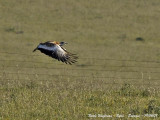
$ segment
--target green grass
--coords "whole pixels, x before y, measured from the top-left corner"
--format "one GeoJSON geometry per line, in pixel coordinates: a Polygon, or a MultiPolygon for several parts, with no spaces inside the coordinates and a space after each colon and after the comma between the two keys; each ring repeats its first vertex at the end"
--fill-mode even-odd
{"type": "MultiPolygon", "coordinates": [[[[114,115],[112,119],[116,119],[116,114],[122,114],[126,117],[121,119],[128,119],[128,114],[136,115],[153,114],[160,116],[160,92],[159,88],[160,84],[160,55],[159,51],[160,47],[160,17],[159,13],[160,9],[160,2],[157,0],[152,1],[150,0],[98,0],[44,0],[27,0],[23,1],[19,0],[10,1],[10,0],[0,1],[0,79],[0,96],[1,100],[0,105],[0,119],[9,120],[30,120],[68,119],[94,119],[88,117],[88,114],[114,115]],[[32,51],[40,42],[51,41],[63,41],[67,42],[66,49],[71,52],[78,54],[79,58],[78,62],[72,66],[66,65],[41,54],[40,52],[32,53],[32,51]],[[143,38],[143,40],[135,40],[139,37],[143,38]]],[[[142,117],[139,119],[152,119],[148,117],[142,117]]]]}

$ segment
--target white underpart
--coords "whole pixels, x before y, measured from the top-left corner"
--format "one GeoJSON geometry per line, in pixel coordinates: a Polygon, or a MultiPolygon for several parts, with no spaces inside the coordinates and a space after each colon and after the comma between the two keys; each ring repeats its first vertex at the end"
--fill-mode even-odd
{"type": "Polygon", "coordinates": [[[56,45],[56,50],[57,48],[56,52],[59,57],[61,57],[65,56],[65,52],[66,53],[59,45],[56,45]]]}
{"type": "Polygon", "coordinates": [[[60,56],[64,56],[65,55],[65,51],[58,45],[53,46],[51,47],[44,45],[40,45],[37,47],[45,50],[52,51],[55,53],[56,51],[56,53],[60,58],[60,56]]]}

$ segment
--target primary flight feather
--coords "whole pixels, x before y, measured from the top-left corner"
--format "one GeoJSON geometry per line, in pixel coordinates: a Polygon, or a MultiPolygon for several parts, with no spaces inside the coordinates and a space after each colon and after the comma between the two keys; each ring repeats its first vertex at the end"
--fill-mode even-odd
{"type": "Polygon", "coordinates": [[[62,47],[64,45],[68,43],[64,42],[60,42],[52,41],[54,42],[50,41],[48,41],[44,43],[40,43],[33,51],[34,52],[37,50],[39,50],[43,53],[49,56],[58,60],[59,61],[65,62],[67,64],[71,64],[77,62],[76,60],[79,58],[74,54],[70,53],[66,50],[66,49],[62,47]]]}

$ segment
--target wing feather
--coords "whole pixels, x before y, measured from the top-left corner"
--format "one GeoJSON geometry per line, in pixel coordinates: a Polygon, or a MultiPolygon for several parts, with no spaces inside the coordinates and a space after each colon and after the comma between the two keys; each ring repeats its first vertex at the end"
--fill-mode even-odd
{"type": "Polygon", "coordinates": [[[67,49],[65,49],[60,46],[56,44],[52,45],[39,45],[37,48],[43,53],[49,56],[58,60],[59,61],[61,61],[67,64],[71,64],[70,65],[73,63],[78,62],[75,60],[79,58],[75,55],[77,54],[73,54],[67,51],[65,50],[67,49]]]}

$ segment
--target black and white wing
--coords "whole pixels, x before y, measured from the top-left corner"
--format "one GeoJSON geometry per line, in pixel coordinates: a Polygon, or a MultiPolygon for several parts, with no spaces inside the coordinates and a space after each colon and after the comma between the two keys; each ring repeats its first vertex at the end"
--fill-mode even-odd
{"type": "Polygon", "coordinates": [[[78,61],[76,61],[78,57],[74,54],[67,52],[69,51],[64,50],[64,48],[63,48],[58,45],[56,45],[57,49],[56,52],[53,53],[53,57],[59,60],[60,61],[65,62],[67,64],[71,64],[76,62],[78,61]]]}
{"type": "Polygon", "coordinates": [[[37,48],[39,50],[43,53],[49,56],[58,60],[59,61],[65,62],[67,64],[71,64],[77,62],[76,60],[78,57],[74,54],[67,52],[66,49],[65,49],[60,46],[56,44],[46,44],[48,45],[44,44],[40,44],[37,48]]]}

